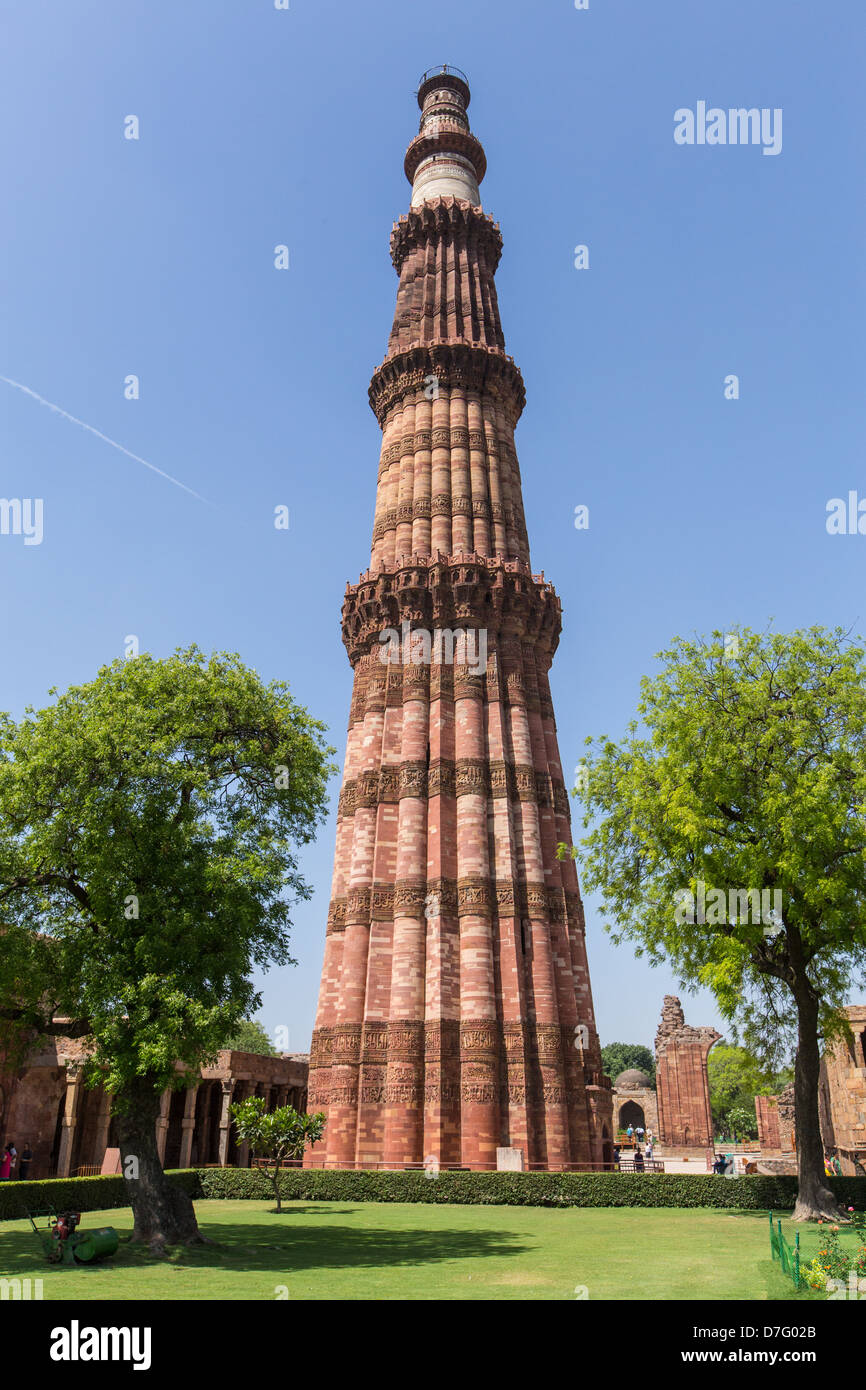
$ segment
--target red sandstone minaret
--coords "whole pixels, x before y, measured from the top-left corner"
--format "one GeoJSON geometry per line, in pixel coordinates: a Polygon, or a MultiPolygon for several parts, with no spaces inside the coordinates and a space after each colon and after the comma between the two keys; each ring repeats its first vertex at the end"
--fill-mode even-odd
{"type": "Polygon", "coordinates": [[[550,1168],[609,1158],[611,1098],[601,1065],[585,951],[583,914],[574,864],[556,859],[557,842],[570,842],[569,802],[560,763],[547,675],[562,626],[560,604],[550,583],[532,573],[513,432],[525,402],[521,373],[506,352],[493,279],[503,245],[498,227],[479,205],[486,158],[468,123],[469,87],[459,71],[445,67],[426,73],[419,86],[420,130],[404,158],[412,205],[391,232],[391,255],[400,279],[387,356],[372,378],[369,400],[383,430],[370,568],[346,591],[342,625],[354,681],[322,980],[311,1057],[309,1109],[327,1112],[325,1139],[307,1158],[312,1165],[403,1167],[433,1157],[441,1164],[496,1167],[498,1147],[520,1148],[527,1164],[550,1168]]]}

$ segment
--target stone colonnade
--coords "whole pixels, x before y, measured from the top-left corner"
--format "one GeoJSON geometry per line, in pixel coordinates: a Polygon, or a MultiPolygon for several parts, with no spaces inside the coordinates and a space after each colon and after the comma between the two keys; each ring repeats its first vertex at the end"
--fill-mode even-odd
{"type": "MultiPolygon", "coordinates": [[[[116,1148],[110,1094],[101,1087],[86,1088],[83,1077],[84,1052],[63,1039],[57,1039],[18,1076],[0,1076],[0,1143],[13,1139],[20,1154],[28,1142],[33,1154],[29,1178],[67,1177],[101,1171],[107,1150],[116,1148]]],[[[250,1165],[247,1145],[237,1145],[231,1125],[229,1106],[255,1094],[265,1099],[269,1112],[288,1103],[303,1113],[307,1103],[308,1057],[302,1054],[268,1057],[224,1050],[213,1067],[203,1069],[196,1084],[180,1090],[166,1090],[162,1095],[156,1130],[158,1152],[165,1167],[250,1165]]]]}

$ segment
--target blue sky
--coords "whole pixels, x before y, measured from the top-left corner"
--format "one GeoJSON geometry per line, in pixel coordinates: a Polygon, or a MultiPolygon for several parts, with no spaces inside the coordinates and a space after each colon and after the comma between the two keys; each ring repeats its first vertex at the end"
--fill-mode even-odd
{"type": "MultiPolygon", "coordinates": [[[[203,495],[197,499],[1,381],[2,495],[45,499],[42,545],[0,535],[0,706],[17,714],[121,654],[128,633],[157,656],[188,644],[237,651],[264,676],[288,679],[296,697],[328,724],[342,759],[352,678],[338,628],[343,589],[368,563],[380,435],[365,392],[386,347],[397,283],[387,250],[391,222],[409,206],[401,159],[419,121],[413,93],[422,70],[444,61],[466,70],[472,86],[471,121],[489,156],[482,203],[501,225],[506,246],[497,280],[507,346],[525,375],[528,403],[516,435],[534,563],[558,587],[565,627],[552,678],[564,768],[576,765],[586,733],[620,734],[635,708],[639,679],[673,635],[736,626],[864,625],[866,537],[826,534],[826,501],[865,488],[862,83],[866,26],[859,0],[641,3],[637,0],[525,3],[295,0],[282,12],[269,0],[28,0],[7,12],[0,75],[2,217],[0,375],[22,383],[203,495]],[[674,144],[674,111],[698,104],[783,109],[783,151],[674,144]],[[274,270],[273,247],[289,246],[290,270],[274,270]],[[277,504],[290,507],[289,532],[272,527],[277,504]],[[590,269],[574,270],[576,244],[589,245],[590,269]],[[124,399],[124,378],[140,376],[140,400],[124,399]],[[589,530],[573,528],[576,505],[590,506],[589,530]],[[122,138],[127,115],[140,118],[140,140],[122,138]],[[739,376],[740,399],[725,400],[724,378],[739,376]]],[[[333,818],[302,859],[316,896],[296,911],[293,945],[300,965],[264,976],[263,1023],[288,1026],[291,1050],[306,1050],[315,1009],[333,850],[333,818]]],[[[587,902],[590,964],[601,1039],[652,1042],[669,976],[611,945],[593,899],[587,902]]],[[[689,1022],[720,1024],[711,996],[683,999],[689,1022]]]]}

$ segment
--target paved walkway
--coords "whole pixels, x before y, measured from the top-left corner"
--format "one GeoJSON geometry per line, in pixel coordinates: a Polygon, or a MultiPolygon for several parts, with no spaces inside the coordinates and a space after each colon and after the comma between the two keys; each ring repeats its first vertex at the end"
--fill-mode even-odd
{"type": "Polygon", "coordinates": [[[659,1159],[664,1163],[665,1173],[706,1174],[706,1161],[691,1159],[687,1161],[682,1159],[664,1157],[659,1159]]]}

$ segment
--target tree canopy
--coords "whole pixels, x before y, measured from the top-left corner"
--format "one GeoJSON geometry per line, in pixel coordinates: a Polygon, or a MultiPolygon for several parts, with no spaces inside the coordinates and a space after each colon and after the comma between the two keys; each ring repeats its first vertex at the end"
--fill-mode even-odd
{"type": "Polygon", "coordinates": [[[768,1069],[754,1053],[745,1047],[721,1042],[713,1047],[708,1058],[708,1075],[712,1116],[717,1132],[727,1132],[730,1126],[730,1118],[733,1111],[743,1111],[752,1117],[749,1125],[740,1120],[739,1131],[758,1132],[754,1102],[757,1095],[779,1093],[793,1078],[793,1070],[788,1068],[778,1072],[768,1069]]]}
{"type": "Polygon", "coordinates": [[[674,642],[660,657],[663,669],[642,681],[636,720],[621,741],[589,738],[582,783],[588,831],[580,850],[585,886],[602,891],[615,942],[629,940],[655,964],[664,960],[678,972],[685,986],[711,987],[724,1014],[770,1066],[776,1064],[797,1038],[796,1096],[801,1214],[835,1213],[835,1204],[822,1185],[823,1161],[817,1115],[819,1037],[828,1038],[846,1027],[840,1011],[866,964],[866,674],[863,649],[840,630],[814,628],[789,634],[742,632],[674,642]]]}
{"type": "Polygon", "coordinates": [[[221,1044],[222,1048],[237,1051],[241,1051],[264,1056],[279,1056],[278,1050],[273,1044],[265,1028],[258,1020],[242,1019],[221,1044]]]}
{"type": "Polygon", "coordinates": [[[325,1116],[321,1111],[314,1114],[300,1113],[290,1106],[279,1107],[269,1113],[264,1098],[253,1096],[231,1106],[231,1114],[240,1140],[249,1144],[251,1151],[257,1156],[268,1160],[267,1174],[272,1182],[277,1205],[276,1210],[281,1212],[281,1196],[279,1177],[281,1166],[288,1161],[301,1162],[306,1149],[320,1140],[324,1132],[325,1116]]]}
{"type": "Polygon", "coordinates": [[[647,1074],[653,1085],[655,1081],[655,1058],[651,1049],[642,1044],[615,1042],[604,1046],[601,1051],[604,1072],[613,1080],[626,1069],[637,1069],[647,1074]]]}
{"type": "Polygon", "coordinates": [[[113,1092],[123,1148],[124,1126],[132,1144],[147,1145],[148,1117],[164,1088],[184,1084],[183,1067],[196,1071],[261,1003],[251,979],[254,969],[293,962],[289,951],[290,903],[311,894],[297,863],[296,847],[308,843],[324,816],[330,752],[323,742],[323,727],[295,702],[283,682],[265,683],[235,655],[206,656],[193,646],[162,661],[146,655],[105,666],[89,684],[71,688],[43,710],[28,709],[20,721],[0,715],[0,919],[4,922],[0,974],[0,1014],[19,1036],[58,1034],[86,1039],[90,1050],[87,1078],[113,1092]]]}

